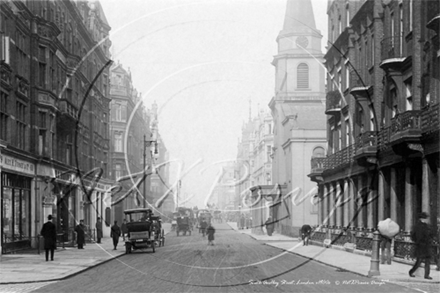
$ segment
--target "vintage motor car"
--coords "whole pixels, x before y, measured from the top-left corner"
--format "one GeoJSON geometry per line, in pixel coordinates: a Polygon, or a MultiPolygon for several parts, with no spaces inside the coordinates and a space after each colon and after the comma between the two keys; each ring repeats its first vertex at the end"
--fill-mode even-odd
{"type": "Polygon", "coordinates": [[[154,254],[155,250],[156,238],[155,233],[153,227],[153,222],[151,218],[152,214],[152,210],[144,208],[138,208],[134,209],[130,209],[123,211],[127,219],[127,224],[128,236],[125,241],[126,253],[128,254],[132,252],[132,250],[144,249],[151,248],[154,254]]]}

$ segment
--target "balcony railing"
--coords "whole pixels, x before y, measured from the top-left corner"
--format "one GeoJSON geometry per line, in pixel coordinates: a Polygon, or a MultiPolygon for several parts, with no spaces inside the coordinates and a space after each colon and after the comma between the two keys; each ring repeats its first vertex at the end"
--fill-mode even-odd
{"type": "Polygon", "coordinates": [[[323,169],[324,171],[325,165],[326,157],[312,157],[311,160],[311,173],[322,173],[323,169]]]}
{"type": "Polygon", "coordinates": [[[413,110],[411,111],[407,111],[396,115],[396,117],[392,119],[391,124],[391,142],[399,139],[411,138],[415,138],[421,135],[421,110],[413,110]]]}
{"type": "Polygon", "coordinates": [[[384,151],[400,141],[412,141],[420,139],[420,136],[439,131],[440,117],[440,107],[438,103],[420,110],[414,110],[401,113],[391,120],[391,125],[377,132],[373,131],[365,131],[356,141],[356,143],[337,152],[326,157],[312,157],[311,162],[311,174],[317,174],[329,169],[334,169],[349,164],[356,158],[365,153],[369,154],[373,154],[378,151],[384,151]]]}
{"type": "Polygon", "coordinates": [[[334,169],[341,166],[349,164],[353,161],[354,156],[355,152],[355,145],[353,144],[333,154],[328,156],[324,162],[324,168],[327,169],[334,169]]]}
{"type": "Polygon", "coordinates": [[[376,147],[377,143],[377,139],[376,132],[374,131],[365,131],[365,132],[361,134],[362,135],[358,137],[357,142],[357,148],[359,149],[371,147],[376,147]]]}
{"type": "Polygon", "coordinates": [[[439,131],[439,125],[440,123],[439,118],[440,110],[438,102],[437,104],[431,106],[422,110],[421,117],[421,128],[423,133],[429,133],[439,131]]]}
{"type": "Polygon", "coordinates": [[[377,145],[380,151],[387,149],[389,147],[391,132],[391,127],[387,127],[382,129],[378,132],[377,141],[377,145]]]}

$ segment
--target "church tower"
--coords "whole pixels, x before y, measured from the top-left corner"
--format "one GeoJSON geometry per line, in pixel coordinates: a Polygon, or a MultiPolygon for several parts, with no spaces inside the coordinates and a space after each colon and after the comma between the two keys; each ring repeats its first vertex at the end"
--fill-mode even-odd
{"type": "Polygon", "coordinates": [[[275,94],[270,103],[274,124],[273,173],[273,183],[286,186],[286,193],[293,192],[289,198],[287,207],[272,212],[280,219],[276,227],[280,232],[292,235],[299,235],[299,228],[305,223],[312,225],[318,224],[317,213],[317,205],[311,204],[313,196],[317,194],[316,185],[306,175],[310,173],[312,156],[325,153],[326,143],[325,86],[325,74],[321,44],[322,35],[316,28],[314,15],[311,0],[287,0],[284,24],[276,40],[278,44],[278,53],[274,58],[272,63],[275,68],[275,94]],[[305,200],[300,200],[307,196],[305,200]]]}

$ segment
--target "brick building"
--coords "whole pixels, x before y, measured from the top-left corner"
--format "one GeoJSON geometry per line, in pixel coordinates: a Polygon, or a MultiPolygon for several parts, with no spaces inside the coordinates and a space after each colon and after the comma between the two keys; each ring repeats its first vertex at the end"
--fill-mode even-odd
{"type": "Polygon", "coordinates": [[[440,89],[439,72],[439,1],[404,1],[386,0],[350,1],[329,1],[328,11],[329,21],[329,47],[325,56],[327,72],[327,99],[326,104],[328,148],[326,158],[312,158],[311,179],[318,183],[320,200],[319,216],[320,232],[314,234],[314,240],[322,242],[326,238],[332,240],[334,245],[343,245],[347,242],[355,242],[357,249],[371,250],[372,234],[379,221],[389,217],[398,223],[403,231],[394,240],[394,256],[402,259],[411,258],[414,247],[408,235],[420,211],[430,213],[430,221],[437,229],[440,223],[439,184],[439,93],[440,89]]]}
{"type": "Polygon", "coordinates": [[[35,240],[48,214],[54,215],[61,241],[73,241],[72,230],[78,219],[84,219],[89,228],[94,226],[97,216],[103,214],[105,193],[111,186],[109,179],[109,96],[109,48],[111,44],[107,37],[110,29],[99,2],[66,1],[1,1],[0,6],[0,55],[1,95],[0,99],[1,181],[1,233],[2,253],[35,245],[35,240]]]}
{"type": "MultiPolygon", "coordinates": [[[[144,106],[141,101],[142,97],[133,86],[130,71],[125,69],[119,63],[112,66],[110,72],[111,120],[110,126],[112,179],[118,182],[122,189],[114,195],[113,201],[114,205],[112,210],[114,219],[121,223],[123,218],[123,211],[126,209],[145,206],[145,200],[151,202],[152,198],[147,195],[144,201],[144,183],[146,192],[150,190],[150,176],[146,177],[145,181],[141,182],[142,177],[144,150],[144,137],[151,138],[150,123],[151,119],[144,106]]],[[[148,156],[148,160],[151,160],[151,154],[148,147],[145,154],[148,156]]]]}

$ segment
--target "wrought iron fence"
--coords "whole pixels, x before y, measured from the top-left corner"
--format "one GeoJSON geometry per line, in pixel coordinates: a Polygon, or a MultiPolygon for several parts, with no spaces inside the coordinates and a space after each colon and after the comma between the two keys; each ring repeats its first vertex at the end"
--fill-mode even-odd
{"type": "Polygon", "coordinates": [[[326,237],[326,233],[324,232],[320,232],[316,231],[311,233],[310,239],[317,242],[323,243],[326,237]]]}
{"type": "Polygon", "coordinates": [[[372,243],[372,238],[368,237],[360,236],[356,236],[356,249],[367,251],[371,251],[372,250],[372,246],[373,242],[372,243]]]}
{"type": "Polygon", "coordinates": [[[332,234],[331,237],[331,242],[333,245],[344,246],[345,243],[350,243],[351,241],[351,236],[348,235],[344,233],[339,233],[341,234],[332,234]]]}

